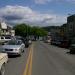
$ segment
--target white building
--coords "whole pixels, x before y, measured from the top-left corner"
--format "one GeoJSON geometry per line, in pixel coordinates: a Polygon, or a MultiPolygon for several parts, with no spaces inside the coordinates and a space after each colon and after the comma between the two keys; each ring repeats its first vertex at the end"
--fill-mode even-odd
{"type": "Polygon", "coordinates": [[[14,36],[15,34],[15,30],[13,30],[13,27],[9,25],[8,26],[5,22],[1,22],[0,25],[0,35],[7,35],[14,36]]]}

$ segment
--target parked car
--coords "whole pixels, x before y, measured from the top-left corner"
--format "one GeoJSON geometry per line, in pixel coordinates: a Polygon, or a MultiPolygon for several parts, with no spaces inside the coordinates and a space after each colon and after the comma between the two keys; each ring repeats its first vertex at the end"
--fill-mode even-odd
{"type": "Polygon", "coordinates": [[[45,39],[44,42],[47,43],[51,43],[51,40],[49,39],[45,39]]]}
{"type": "Polygon", "coordinates": [[[59,46],[64,48],[68,48],[70,45],[70,41],[68,40],[63,40],[59,41],[61,42],[59,46]]]}
{"type": "Polygon", "coordinates": [[[49,36],[47,36],[43,38],[44,42],[47,43],[51,43],[51,37],[49,36]]]}
{"type": "Polygon", "coordinates": [[[68,49],[70,49],[70,53],[75,53],[75,37],[71,42],[70,48],[68,49]]]}
{"type": "Polygon", "coordinates": [[[11,36],[0,36],[0,41],[5,42],[11,40],[11,36]]]}
{"type": "Polygon", "coordinates": [[[24,44],[21,40],[12,40],[8,41],[5,45],[2,46],[3,50],[3,52],[8,53],[8,55],[21,55],[22,52],[24,52],[25,45],[24,44]]]}
{"type": "Polygon", "coordinates": [[[52,39],[51,42],[52,45],[57,45],[58,47],[61,43],[62,42],[58,39],[52,39]]]}
{"type": "Polygon", "coordinates": [[[16,36],[16,39],[21,40],[22,40],[22,41],[25,45],[26,48],[28,48],[31,42],[29,39],[30,38],[25,38],[20,36],[16,36]]]}
{"type": "Polygon", "coordinates": [[[5,73],[5,65],[6,65],[8,61],[8,57],[7,53],[0,53],[0,75],[4,75],[5,73]]]}
{"type": "Polygon", "coordinates": [[[28,48],[30,44],[29,41],[29,39],[27,37],[25,40],[25,47],[28,48]]]}
{"type": "Polygon", "coordinates": [[[29,44],[32,44],[32,40],[30,38],[29,40],[29,44]]]}
{"type": "Polygon", "coordinates": [[[0,45],[3,45],[4,43],[9,41],[10,39],[11,41],[11,36],[0,36],[0,45]]]}

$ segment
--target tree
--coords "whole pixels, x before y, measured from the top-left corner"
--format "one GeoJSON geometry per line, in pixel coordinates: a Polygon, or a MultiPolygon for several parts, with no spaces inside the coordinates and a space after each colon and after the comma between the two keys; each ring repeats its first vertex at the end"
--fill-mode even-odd
{"type": "Polygon", "coordinates": [[[18,35],[25,37],[27,34],[27,25],[25,24],[19,24],[14,27],[15,31],[15,34],[18,35]]]}
{"type": "Polygon", "coordinates": [[[35,26],[32,27],[26,24],[19,24],[15,26],[14,25],[15,33],[15,34],[20,36],[27,37],[31,35],[33,35],[35,38],[41,36],[46,36],[47,35],[47,31],[46,31],[43,29],[39,27],[35,26]]]}

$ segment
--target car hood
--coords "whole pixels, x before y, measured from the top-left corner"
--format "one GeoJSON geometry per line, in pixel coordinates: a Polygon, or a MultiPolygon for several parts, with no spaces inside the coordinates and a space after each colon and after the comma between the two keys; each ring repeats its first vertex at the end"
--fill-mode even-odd
{"type": "Polygon", "coordinates": [[[21,45],[5,45],[1,48],[13,49],[20,48],[21,45]]]}

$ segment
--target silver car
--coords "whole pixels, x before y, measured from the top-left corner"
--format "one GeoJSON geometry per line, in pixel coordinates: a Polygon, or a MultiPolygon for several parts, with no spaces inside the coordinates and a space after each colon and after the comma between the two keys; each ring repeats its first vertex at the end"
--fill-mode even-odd
{"type": "Polygon", "coordinates": [[[10,40],[10,41],[6,43],[6,44],[2,46],[3,50],[4,53],[8,53],[8,55],[21,55],[22,52],[24,52],[25,47],[24,43],[20,40],[10,40]]]}

